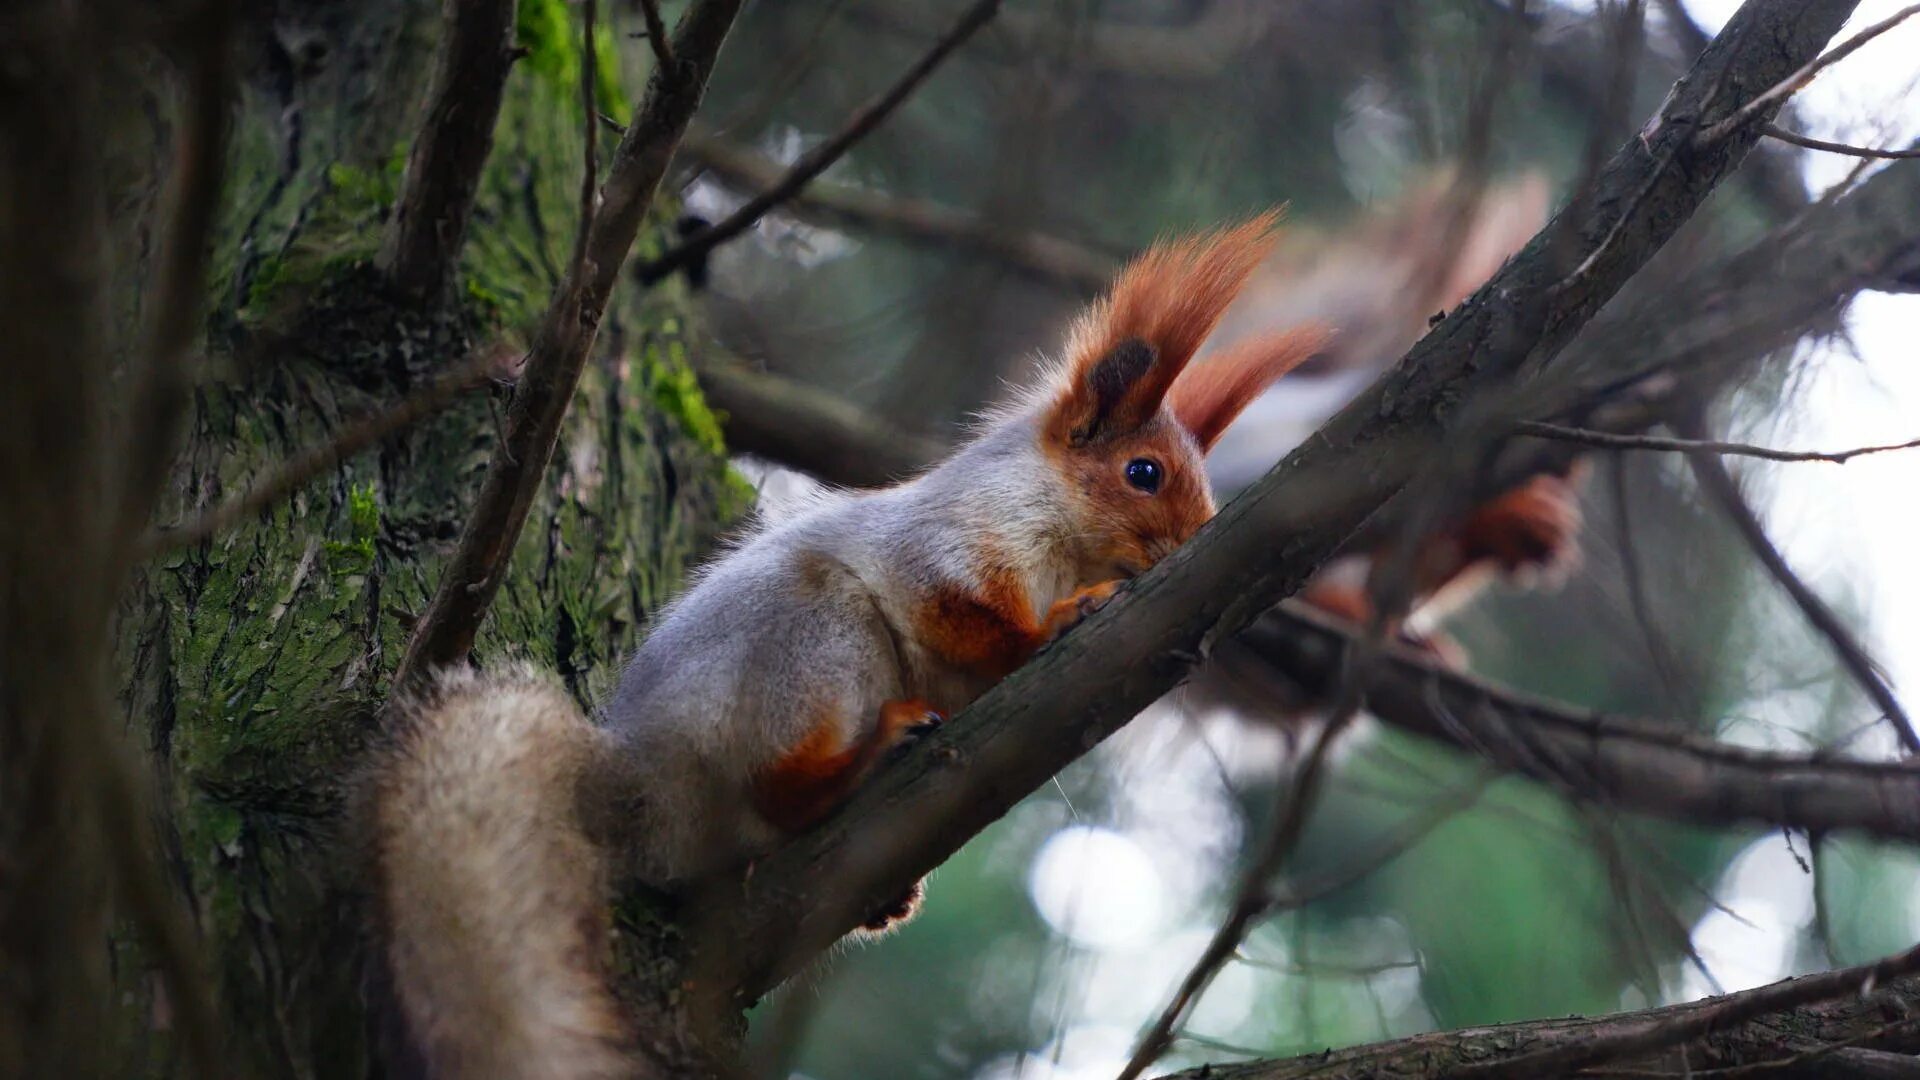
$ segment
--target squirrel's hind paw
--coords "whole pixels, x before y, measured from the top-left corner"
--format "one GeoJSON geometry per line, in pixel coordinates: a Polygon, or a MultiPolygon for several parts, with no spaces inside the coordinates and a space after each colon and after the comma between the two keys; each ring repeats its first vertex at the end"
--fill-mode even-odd
{"type": "Polygon", "coordinates": [[[872,915],[862,924],[862,930],[872,935],[882,934],[890,931],[914,916],[918,912],[925,895],[925,880],[915,882],[907,891],[872,915]]]}

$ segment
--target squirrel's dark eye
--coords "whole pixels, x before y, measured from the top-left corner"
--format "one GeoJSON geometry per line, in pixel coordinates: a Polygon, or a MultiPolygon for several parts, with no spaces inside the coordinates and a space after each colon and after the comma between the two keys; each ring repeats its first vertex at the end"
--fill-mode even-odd
{"type": "Polygon", "coordinates": [[[1148,494],[1156,493],[1162,483],[1162,469],[1158,463],[1149,459],[1139,458],[1131,461],[1127,464],[1125,471],[1126,478],[1130,485],[1148,494]]]}

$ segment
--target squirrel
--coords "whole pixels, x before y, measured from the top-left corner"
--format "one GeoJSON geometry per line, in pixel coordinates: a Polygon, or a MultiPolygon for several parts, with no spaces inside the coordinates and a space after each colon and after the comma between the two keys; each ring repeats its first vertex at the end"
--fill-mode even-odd
{"type": "MultiPolygon", "coordinates": [[[[457,1077],[624,1076],[630,1039],[605,974],[609,883],[627,876],[667,888],[746,863],[831,813],[889,751],[938,726],[1190,537],[1216,509],[1201,459],[1250,400],[1326,344],[1331,331],[1317,324],[1252,338],[1188,366],[1274,241],[1277,211],[1226,228],[1157,244],[1132,262],[1072,326],[1062,355],[1027,394],[988,418],[970,441],[923,474],[881,491],[828,493],[789,520],[759,529],[700,571],[684,594],[662,611],[593,722],[551,681],[526,668],[489,676],[457,671],[399,705],[392,742],[375,758],[366,787],[374,894],[385,938],[380,949],[408,1046],[431,1075],[457,1077]]],[[[919,887],[868,923],[876,930],[912,913],[919,887]]]]}

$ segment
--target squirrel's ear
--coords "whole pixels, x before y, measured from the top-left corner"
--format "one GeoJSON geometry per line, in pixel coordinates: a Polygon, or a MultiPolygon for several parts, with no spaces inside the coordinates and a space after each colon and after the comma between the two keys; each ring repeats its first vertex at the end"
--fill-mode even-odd
{"type": "Polygon", "coordinates": [[[1140,399],[1138,392],[1159,362],[1154,348],[1138,338],[1120,341],[1070,385],[1057,402],[1052,418],[1053,433],[1068,445],[1081,446],[1105,434],[1134,430],[1151,417],[1160,404],[1156,395],[1150,404],[1140,399]]]}
{"type": "Polygon", "coordinates": [[[1205,451],[1209,451],[1241,411],[1275,381],[1320,351],[1333,334],[1330,328],[1316,323],[1245,341],[1186,369],[1173,385],[1167,401],[1172,412],[1205,451]]]}
{"type": "Polygon", "coordinates": [[[1229,228],[1156,244],[1123,271],[1110,291],[1078,320],[1068,342],[1065,375],[1050,423],[1050,433],[1072,445],[1103,435],[1137,429],[1155,415],[1168,391],[1272,245],[1279,211],[1273,210],[1229,228]]]}

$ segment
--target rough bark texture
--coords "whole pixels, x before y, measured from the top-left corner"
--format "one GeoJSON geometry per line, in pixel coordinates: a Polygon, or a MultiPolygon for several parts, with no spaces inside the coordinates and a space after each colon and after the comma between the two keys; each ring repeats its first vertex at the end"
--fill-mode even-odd
{"type": "MultiPolygon", "coordinates": [[[[163,778],[158,820],[177,885],[189,895],[213,966],[236,1074],[353,1076],[371,1072],[379,990],[357,959],[364,938],[345,815],[356,765],[412,619],[425,605],[488,459],[507,392],[473,395],[397,442],[353,459],[254,521],[149,565],[121,616],[126,719],[163,778]]],[[[200,389],[161,523],[182,520],[252,484],[295,451],[324,441],[352,416],[396,398],[481,345],[528,331],[565,264],[576,221],[582,135],[577,24],[562,0],[522,0],[518,38],[530,51],[510,75],[491,162],[484,171],[451,308],[429,313],[393,300],[372,267],[440,30],[437,3],[341,2],[254,7],[242,38],[244,84],[224,219],[214,241],[213,379],[200,389]]],[[[611,305],[552,467],[476,651],[484,659],[520,655],[557,670],[584,702],[606,686],[646,618],[744,501],[745,489],[727,471],[717,428],[684,364],[682,295],[669,286],[645,294],[623,286],[611,305]]],[[[165,1012],[135,946],[120,942],[116,958],[128,1027],[150,1033],[124,1053],[117,1076],[174,1071],[165,1012]]],[[[147,226],[137,213],[120,223],[134,242],[147,226]]]]}
{"type": "MultiPolygon", "coordinates": [[[[1920,1004],[1920,981],[1909,977],[1862,993],[1727,1025],[1671,1051],[1613,1061],[1593,1071],[1595,1076],[1686,1076],[1705,1070],[1755,1065],[1769,1080],[1806,1080],[1864,1076],[1857,1062],[1835,1059],[1832,1047],[1865,1048],[1909,1054],[1920,1049],[1920,1040],[1911,1018],[1920,1004]]],[[[1680,1024],[1703,1015],[1728,999],[1716,998],[1614,1017],[1553,1019],[1425,1034],[1403,1039],[1287,1059],[1207,1066],[1173,1075],[1173,1080],[1360,1080],[1391,1080],[1418,1077],[1429,1080],[1484,1070],[1526,1055],[1608,1036],[1626,1025],[1652,1022],[1680,1024]]]]}

